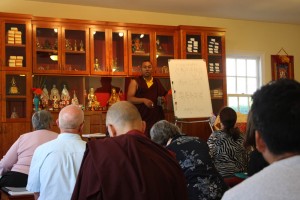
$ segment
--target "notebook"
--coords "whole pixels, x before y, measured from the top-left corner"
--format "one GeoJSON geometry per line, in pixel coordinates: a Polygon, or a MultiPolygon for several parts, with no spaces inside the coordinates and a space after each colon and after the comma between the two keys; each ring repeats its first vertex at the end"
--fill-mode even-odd
{"type": "Polygon", "coordinates": [[[34,193],[29,191],[28,190],[27,192],[26,187],[2,187],[2,190],[5,191],[12,196],[25,195],[29,195],[34,193]]]}

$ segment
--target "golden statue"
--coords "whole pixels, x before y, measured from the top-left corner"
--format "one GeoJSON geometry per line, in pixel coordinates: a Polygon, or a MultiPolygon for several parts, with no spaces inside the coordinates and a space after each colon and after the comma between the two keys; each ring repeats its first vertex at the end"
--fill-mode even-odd
{"type": "Polygon", "coordinates": [[[91,110],[98,110],[100,106],[100,102],[97,101],[97,98],[94,92],[94,88],[90,88],[90,90],[87,99],[88,97],[88,109],[91,110]]]}
{"type": "Polygon", "coordinates": [[[54,96],[56,101],[60,101],[60,95],[58,89],[57,89],[55,84],[53,84],[53,88],[51,90],[50,96],[50,100],[54,100],[54,96]]]}
{"type": "Polygon", "coordinates": [[[79,105],[79,102],[75,91],[74,89],[73,99],[72,97],[71,104],[74,105],[79,105]]]}
{"type": "Polygon", "coordinates": [[[9,90],[9,94],[19,94],[18,88],[16,84],[15,78],[13,77],[11,81],[11,86],[9,90]]]}
{"type": "Polygon", "coordinates": [[[108,106],[110,106],[119,101],[120,101],[119,94],[117,93],[115,88],[112,88],[111,93],[111,95],[108,101],[108,106]]]}

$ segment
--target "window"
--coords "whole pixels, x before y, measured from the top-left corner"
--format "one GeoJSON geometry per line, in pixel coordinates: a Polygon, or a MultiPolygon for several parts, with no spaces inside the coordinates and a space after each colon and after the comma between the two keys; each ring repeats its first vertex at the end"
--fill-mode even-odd
{"type": "Polygon", "coordinates": [[[251,97],[254,92],[261,86],[261,76],[260,57],[236,56],[227,57],[226,62],[226,75],[227,85],[228,105],[237,111],[242,113],[247,114],[250,108],[252,102],[251,97]]]}

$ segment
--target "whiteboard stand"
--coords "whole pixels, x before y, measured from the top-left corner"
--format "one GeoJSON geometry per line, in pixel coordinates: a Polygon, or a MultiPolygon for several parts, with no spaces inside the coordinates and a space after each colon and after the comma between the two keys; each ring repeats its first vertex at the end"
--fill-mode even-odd
{"type": "Polygon", "coordinates": [[[175,119],[175,124],[176,126],[178,122],[179,123],[181,124],[180,127],[181,131],[182,129],[182,124],[190,124],[199,123],[203,123],[207,122],[209,125],[212,131],[213,132],[214,132],[213,128],[210,123],[210,120],[209,119],[205,120],[190,121],[187,121],[175,119]]]}

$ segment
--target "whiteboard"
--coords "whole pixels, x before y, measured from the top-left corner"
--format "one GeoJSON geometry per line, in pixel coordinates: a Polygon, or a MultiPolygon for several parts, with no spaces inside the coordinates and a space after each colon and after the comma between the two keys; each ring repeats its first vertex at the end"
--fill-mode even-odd
{"type": "Polygon", "coordinates": [[[174,113],[175,117],[180,119],[189,118],[202,118],[207,117],[209,118],[212,114],[212,107],[210,91],[207,72],[206,64],[204,60],[200,59],[169,59],[169,66],[170,78],[172,93],[174,113]]]}

